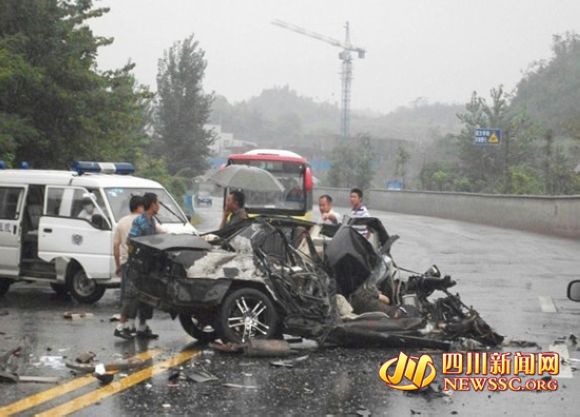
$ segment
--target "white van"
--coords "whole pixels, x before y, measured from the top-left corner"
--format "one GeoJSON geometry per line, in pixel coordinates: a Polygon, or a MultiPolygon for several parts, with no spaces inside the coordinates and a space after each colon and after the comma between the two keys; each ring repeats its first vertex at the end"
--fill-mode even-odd
{"type": "Polygon", "coordinates": [[[120,286],[120,278],[116,276],[113,252],[113,239],[115,226],[120,219],[129,213],[129,201],[132,195],[142,195],[146,192],[152,192],[158,195],[161,206],[157,219],[163,229],[169,233],[196,233],[195,229],[170,194],[157,182],[132,176],[134,170],[130,163],[115,163],[78,162],[73,165],[73,171],[0,169],[0,296],[7,292],[11,283],[17,280],[47,282],[58,293],[69,292],[78,301],[84,303],[94,303],[102,297],[106,288],[120,286]],[[89,201],[93,203],[88,213],[84,206],[89,201]]]}

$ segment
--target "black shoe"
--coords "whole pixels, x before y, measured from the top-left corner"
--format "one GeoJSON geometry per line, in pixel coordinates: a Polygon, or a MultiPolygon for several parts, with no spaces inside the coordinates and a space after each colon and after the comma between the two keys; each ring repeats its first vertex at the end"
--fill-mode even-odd
{"type": "Polygon", "coordinates": [[[114,334],[114,336],[127,340],[131,340],[135,337],[130,333],[129,329],[123,328],[125,329],[119,330],[120,329],[115,329],[114,334]]]}
{"type": "Polygon", "coordinates": [[[136,335],[138,338],[147,339],[156,339],[160,336],[157,334],[153,333],[149,327],[147,327],[146,330],[142,331],[137,330],[136,335]]]}

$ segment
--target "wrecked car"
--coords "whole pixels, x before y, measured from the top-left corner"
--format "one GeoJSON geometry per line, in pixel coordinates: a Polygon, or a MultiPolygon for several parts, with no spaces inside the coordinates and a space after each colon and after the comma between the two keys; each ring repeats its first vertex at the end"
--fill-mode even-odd
{"type": "Polygon", "coordinates": [[[210,341],[217,338],[234,342],[245,342],[254,338],[272,339],[287,334],[316,340],[321,345],[407,347],[426,347],[449,349],[463,343],[473,349],[501,344],[503,338],[492,330],[476,311],[466,305],[448,290],[456,283],[448,276],[443,276],[435,266],[422,274],[398,267],[389,251],[399,236],[390,236],[380,221],[375,218],[351,219],[340,225],[325,225],[285,217],[259,216],[203,236],[167,235],[146,236],[130,240],[133,250],[129,260],[129,277],[139,299],[178,318],[185,331],[199,341],[210,341]]]}

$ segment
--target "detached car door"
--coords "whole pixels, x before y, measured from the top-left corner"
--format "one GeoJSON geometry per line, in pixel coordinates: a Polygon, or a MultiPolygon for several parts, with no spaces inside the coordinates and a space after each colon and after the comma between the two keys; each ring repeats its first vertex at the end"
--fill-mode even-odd
{"type": "MultiPolygon", "coordinates": [[[[49,262],[57,258],[68,260],[76,260],[83,268],[88,278],[101,279],[108,279],[112,277],[113,265],[112,246],[113,234],[109,227],[105,227],[94,223],[88,219],[83,211],[83,205],[89,192],[87,189],[78,187],[55,187],[47,187],[44,211],[39,223],[39,258],[49,262]]],[[[102,213],[107,214],[103,204],[99,204],[102,213]]],[[[93,214],[101,214],[96,209],[93,214]]]]}
{"type": "Polygon", "coordinates": [[[27,190],[27,186],[0,185],[0,277],[17,277],[19,274],[19,269],[21,250],[21,231],[22,216],[25,200],[27,190]]]}

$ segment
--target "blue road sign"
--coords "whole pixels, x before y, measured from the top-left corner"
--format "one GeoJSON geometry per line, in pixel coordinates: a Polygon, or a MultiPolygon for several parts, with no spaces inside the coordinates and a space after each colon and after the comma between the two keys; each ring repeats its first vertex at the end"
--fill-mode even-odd
{"type": "Polygon", "coordinates": [[[474,144],[479,145],[499,145],[501,141],[502,137],[502,133],[501,129],[493,128],[476,128],[474,138],[474,144]]]}

